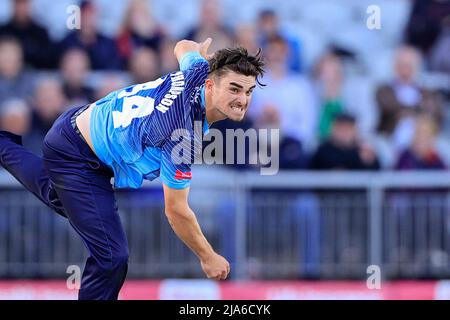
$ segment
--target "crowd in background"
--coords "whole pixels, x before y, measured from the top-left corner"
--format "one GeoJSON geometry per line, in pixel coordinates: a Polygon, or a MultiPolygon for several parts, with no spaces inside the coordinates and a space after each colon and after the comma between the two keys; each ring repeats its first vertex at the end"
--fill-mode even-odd
{"type": "MultiPolygon", "coordinates": [[[[136,83],[146,82],[179,68],[172,49],[178,40],[184,38],[201,41],[208,37],[214,38],[210,51],[239,44],[253,53],[262,48],[268,71],[262,80],[266,87],[256,90],[246,118],[240,123],[222,122],[214,126],[221,130],[232,128],[280,128],[280,165],[282,169],[342,170],[417,169],[446,169],[450,164],[450,145],[447,133],[449,125],[448,110],[450,106],[450,1],[406,1],[407,19],[398,39],[389,45],[392,53],[386,65],[380,64],[383,55],[375,50],[363,55],[351,45],[351,41],[359,38],[341,33],[345,41],[329,42],[311,57],[311,48],[315,43],[313,30],[303,37],[291,26],[285,29],[284,16],[276,7],[254,8],[257,12],[250,22],[229,24],[223,16],[223,3],[218,0],[199,0],[199,20],[181,34],[174,35],[168,26],[154,17],[151,2],[144,0],[130,0],[113,36],[103,34],[98,25],[99,16],[108,14],[108,8],[95,1],[79,1],[82,28],[68,31],[57,41],[40,21],[34,18],[32,0],[10,0],[11,16],[0,28],[0,129],[11,131],[24,136],[25,145],[40,154],[43,137],[58,116],[67,108],[92,102],[115,90],[136,83]],[[370,80],[382,67],[389,78],[370,80]],[[424,74],[439,81],[422,81],[424,74]]],[[[383,29],[364,32],[384,34],[383,29]]],[[[360,25],[366,29],[364,18],[360,25]]],[[[366,45],[362,39],[359,45],[366,45]]]]}

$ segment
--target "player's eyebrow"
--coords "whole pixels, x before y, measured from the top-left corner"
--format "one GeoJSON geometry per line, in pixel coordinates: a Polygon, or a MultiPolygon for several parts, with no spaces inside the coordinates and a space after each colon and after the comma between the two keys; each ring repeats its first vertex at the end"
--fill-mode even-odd
{"type": "MultiPolygon", "coordinates": [[[[240,89],[241,89],[245,88],[243,86],[238,84],[234,82],[230,82],[230,85],[234,86],[240,89]]],[[[255,85],[249,88],[249,90],[251,90],[255,88],[257,86],[255,85]]]]}
{"type": "Polygon", "coordinates": [[[230,85],[234,86],[240,89],[243,89],[243,86],[238,84],[234,82],[230,82],[230,85]]]}

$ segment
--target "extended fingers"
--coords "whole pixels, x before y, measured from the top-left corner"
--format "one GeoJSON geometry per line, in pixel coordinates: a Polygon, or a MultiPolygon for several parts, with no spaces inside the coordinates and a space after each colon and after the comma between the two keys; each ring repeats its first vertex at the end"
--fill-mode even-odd
{"type": "Polygon", "coordinates": [[[207,38],[205,41],[200,44],[200,53],[204,58],[208,59],[212,58],[212,55],[207,53],[209,47],[212,41],[212,39],[211,38],[207,38]]]}

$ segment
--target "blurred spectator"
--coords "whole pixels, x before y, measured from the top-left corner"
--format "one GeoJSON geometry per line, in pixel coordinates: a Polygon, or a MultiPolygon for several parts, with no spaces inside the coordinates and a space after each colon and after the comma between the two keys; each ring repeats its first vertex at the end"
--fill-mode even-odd
{"type": "Polygon", "coordinates": [[[326,139],[329,135],[331,131],[331,127],[335,117],[343,113],[344,111],[344,104],[340,96],[341,85],[343,74],[342,65],[340,62],[338,57],[333,55],[329,55],[322,58],[317,67],[315,76],[319,82],[320,89],[319,87],[322,103],[320,117],[318,122],[319,136],[322,139],[326,139]]]}
{"type": "MultiPolygon", "coordinates": [[[[269,140],[270,134],[266,137],[260,135],[258,143],[259,148],[265,148],[265,150],[273,150],[271,146],[275,143],[278,144],[279,156],[279,169],[306,169],[308,165],[308,159],[302,148],[302,143],[296,139],[289,136],[284,135],[282,130],[280,132],[279,140],[271,141],[269,140]]],[[[279,108],[275,106],[267,105],[262,111],[257,123],[255,125],[256,128],[263,129],[275,129],[280,128],[281,121],[279,108]]]]}
{"type": "Polygon", "coordinates": [[[94,93],[94,100],[98,100],[119,89],[126,87],[128,84],[122,77],[117,74],[112,73],[104,77],[100,82],[94,93]]]}
{"type": "Polygon", "coordinates": [[[419,48],[424,54],[428,54],[429,51],[433,46],[441,31],[443,22],[446,17],[450,16],[450,1],[446,0],[414,0],[409,20],[406,27],[406,32],[405,36],[408,43],[415,47],[419,48]]]}
{"type": "MultiPolygon", "coordinates": [[[[387,216],[391,216],[390,220],[392,225],[396,226],[401,232],[395,232],[389,242],[389,251],[392,251],[393,260],[402,262],[408,265],[417,261],[417,257],[423,257],[431,260],[433,255],[440,251],[431,245],[427,246],[420,245],[416,238],[407,233],[408,228],[404,226],[420,225],[425,230],[433,230],[434,226],[433,221],[439,221],[438,217],[443,215],[446,216],[448,212],[448,208],[444,205],[441,209],[433,204],[446,198],[448,191],[436,188],[419,188],[413,184],[411,187],[395,191],[389,194],[386,200],[387,216]],[[422,204],[430,201],[430,206],[422,204]],[[425,220],[424,217],[430,217],[425,220]]],[[[428,115],[420,115],[415,120],[415,131],[413,140],[410,146],[401,153],[398,158],[395,167],[396,170],[445,170],[447,167],[437,150],[436,144],[437,140],[438,127],[434,119],[428,115]]],[[[442,232],[444,237],[446,232],[442,232]]]]}
{"type": "Polygon", "coordinates": [[[241,46],[247,49],[250,54],[254,54],[258,51],[259,47],[259,43],[257,41],[257,33],[256,28],[254,25],[250,24],[241,24],[236,27],[236,42],[241,46]]]}
{"type": "Polygon", "coordinates": [[[155,79],[161,76],[159,68],[160,64],[159,61],[159,57],[156,51],[152,49],[148,48],[140,48],[135,51],[131,57],[131,59],[129,62],[129,67],[133,83],[144,83],[155,79]]]}
{"type": "Polygon", "coordinates": [[[210,36],[213,40],[209,49],[211,53],[216,51],[222,48],[231,46],[233,38],[233,34],[223,22],[222,20],[220,0],[202,0],[201,5],[199,21],[199,24],[190,30],[187,34],[185,38],[199,42],[203,41],[210,36]]]}
{"type": "Polygon", "coordinates": [[[332,52],[323,55],[319,60],[315,67],[314,73],[317,95],[319,98],[318,136],[322,140],[326,139],[330,133],[332,124],[336,116],[343,113],[350,114],[356,118],[356,123],[359,133],[362,137],[367,138],[372,135],[377,117],[371,87],[367,86],[362,79],[352,79],[346,75],[342,59],[332,52]]]}
{"type": "Polygon", "coordinates": [[[411,146],[400,155],[395,167],[399,170],[424,169],[446,169],[446,166],[437,151],[436,147],[436,143],[438,128],[433,118],[426,116],[421,116],[416,119],[414,139],[411,146]]]}
{"type": "Polygon", "coordinates": [[[21,136],[26,135],[30,131],[31,119],[30,109],[25,101],[20,99],[10,99],[2,103],[0,107],[0,130],[8,131],[21,136]]]}
{"type": "Polygon", "coordinates": [[[142,0],[132,0],[129,4],[126,14],[118,35],[117,41],[119,53],[121,57],[124,61],[129,61],[135,49],[142,47],[149,47],[153,49],[158,50],[161,43],[164,37],[164,33],[160,26],[158,26],[155,20],[152,16],[150,9],[148,5],[148,1],[142,0]]]}
{"type": "Polygon", "coordinates": [[[299,75],[294,73],[287,68],[286,62],[288,51],[287,43],[283,37],[279,36],[272,36],[268,42],[265,51],[266,68],[267,72],[262,81],[268,86],[261,90],[255,90],[253,103],[249,107],[249,115],[257,123],[264,109],[269,105],[277,108],[280,115],[280,129],[282,135],[296,140],[304,145],[314,140],[314,134],[316,123],[316,110],[314,97],[310,84],[306,79],[299,75]]]}
{"type": "Polygon", "coordinates": [[[64,112],[67,106],[67,101],[64,95],[62,86],[58,80],[54,78],[43,78],[38,81],[36,87],[32,107],[33,111],[32,126],[32,132],[29,139],[34,142],[32,145],[32,151],[38,154],[41,154],[42,142],[44,137],[55,121],[63,111],[64,112]]]}
{"type": "Polygon", "coordinates": [[[86,78],[90,69],[90,65],[89,58],[86,53],[82,50],[74,48],[67,51],[62,58],[60,69],[63,77],[63,90],[65,95],[69,100],[69,104],[73,106],[86,104],[93,101],[93,89],[87,86],[86,85],[86,78]]]}
{"type": "Polygon", "coordinates": [[[331,134],[328,140],[322,143],[312,158],[311,163],[311,168],[317,170],[372,170],[379,169],[379,162],[376,155],[370,146],[366,145],[360,145],[359,141],[354,117],[344,114],[340,114],[333,121],[331,134]]]}
{"type": "Polygon", "coordinates": [[[31,95],[33,84],[32,75],[24,70],[23,61],[23,52],[19,42],[17,39],[5,36],[6,37],[0,38],[0,102],[4,101],[10,98],[19,98],[26,99],[31,95]]]}
{"type": "Polygon", "coordinates": [[[174,54],[174,49],[177,41],[174,39],[166,38],[161,44],[159,52],[160,56],[161,74],[166,74],[179,70],[179,64],[174,54]]]}
{"type": "Polygon", "coordinates": [[[444,26],[440,35],[436,41],[435,44],[431,50],[429,58],[430,69],[434,71],[443,72],[450,74],[450,14],[443,22],[444,26]]]}
{"type": "Polygon", "coordinates": [[[286,62],[287,66],[291,71],[296,72],[301,72],[303,68],[301,58],[301,46],[300,41],[293,36],[282,30],[280,26],[279,19],[275,11],[268,9],[260,12],[257,24],[258,27],[256,33],[259,38],[258,40],[260,45],[265,49],[266,46],[270,38],[276,35],[281,35],[285,40],[288,46],[288,50],[286,62]]]}
{"type": "Polygon", "coordinates": [[[55,59],[53,47],[54,46],[49,37],[48,32],[31,17],[31,0],[11,0],[13,7],[12,19],[4,25],[0,27],[0,37],[6,35],[13,36],[19,40],[22,46],[24,53],[24,59],[26,63],[35,68],[49,68],[55,66],[55,59]]]}
{"type": "Polygon", "coordinates": [[[398,49],[395,59],[394,71],[395,75],[393,80],[389,83],[380,86],[376,92],[376,98],[380,115],[378,126],[379,132],[388,136],[392,136],[394,144],[399,147],[406,147],[411,141],[413,132],[413,128],[411,118],[421,113],[429,114],[433,118],[439,126],[440,124],[443,112],[443,104],[442,97],[436,92],[427,89],[423,87],[417,82],[416,77],[421,64],[421,59],[419,51],[412,47],[405,46],[398,49]]]}
{"type": "Polygon", "coordinates": [[[118,50],[114,41],[100,33],[97,28],[97,9],[91,1],[83,0],[80,5],[81,13],[81,29],[71,32],[64,38],[60,44],[61,56],[69,49],[76,47],[85,50],[89,56],[92,68],[95,70],[110,70],[121,69],[123,65],[118,53],[118,50]]]}

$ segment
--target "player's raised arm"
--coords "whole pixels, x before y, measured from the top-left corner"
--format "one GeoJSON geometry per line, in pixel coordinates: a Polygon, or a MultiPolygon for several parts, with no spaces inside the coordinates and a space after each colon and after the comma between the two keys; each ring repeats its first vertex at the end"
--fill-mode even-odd
{"type": "Polygon", "coordinates": [[[179,63],[181,63],[181,60],[185,55],[186,54],[190,52],[199,52],[201,56],[207,60],[211,58],[211,56],[207,52],[212,40],[211,38],[207,38],[204,42],[198,43],[194,41],[188,40],[182,40],[176,43],[174,50],[174,53],[179,63]]]}
{"type": "Polygon", "coordinates": [[[202,268],[209,279],[222,280],[226,279],[230,270],[230,266],[226,259],[216,253],[211,246],[203,234],[194,213],[190,208],[188,204],[188,198],[189,188],[181,189],[174,189],[163,184],[165,203],[165,212],[169,222],[174,231],[181,240],[199,257],[202,268]]]}

